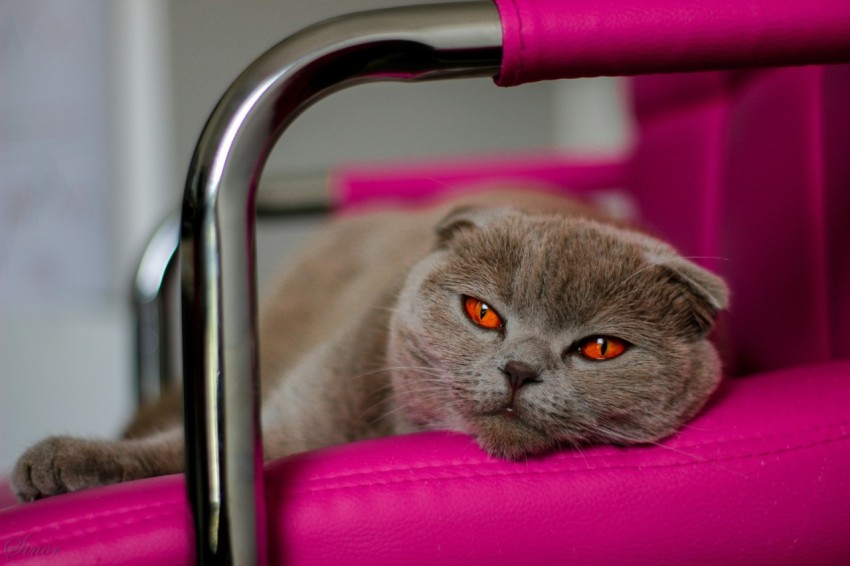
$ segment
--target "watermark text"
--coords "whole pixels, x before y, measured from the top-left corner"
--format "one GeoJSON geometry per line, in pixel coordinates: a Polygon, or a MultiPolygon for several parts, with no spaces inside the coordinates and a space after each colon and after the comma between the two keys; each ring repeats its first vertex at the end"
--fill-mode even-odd
{"type": "Polygon", "coordinates": [[[7,540],[3,545],[3,552],[7,558],[40,556],[56,556],[61,550],[60,546],[45,544],[35,544],[30,541],[30,535],[14,537],[7,540]]]}

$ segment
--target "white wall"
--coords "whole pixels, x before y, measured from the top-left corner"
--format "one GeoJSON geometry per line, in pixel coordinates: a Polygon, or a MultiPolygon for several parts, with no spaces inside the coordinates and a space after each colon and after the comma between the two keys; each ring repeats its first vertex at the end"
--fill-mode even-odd
{"type": "Polygon", "coordinates": [[[627,84],[623,78],[601,78],[554,82],[553,90],[552,120],[556,126],[555,133],[555,145],[570,154],[618,157],[628,152],[634,133],[634,125],[629,114],[627,84]]]}
{"type": "MultiPolygon", "coordinates": [[[[489,78],[409,85],[389,83],[364,85],[337,93],[308,110],[284,135],[267,167],[267,173],[319,171],[338,161],[382,159],[412,155],[445,154],[474,149],[480,151],[547,146],[555,140],[555,127],[551,119],[552,84],[539,84],[510,89],[495,88],[489,78]]],[[[314,22],[348,12],[410,4],[396,0],[353,0],[343,3],[333,0],[246,0],[228,2],[201,0],[184,0],[170,3],[173,55],[171,59],[177,157],[181,164],[187,163],[203,122],[225,88],[241,70],[259,54],[284,37],[314,22]]]]}
{"type": "MultiPolygon", "coordinates": [[[[179,202],[187,163],[204,120],[227,85],[253,58],[281,38],[317,20],[345,12],[403,4],[397,0],[292,0],[0,0],[0,38],[30,39],[28,48],[0,51],[0,471],[8,468],[27,445],[48,434],[115,435],[132,408],[132,323],[127,305],[129,279],[142,242],[161,216],[179,202]],[[75,184],[49,173],[62,163],[84,166],[85,175],[75,184]],[[68,130],[67,116],[85,116],[77,130],[68,130]],[[33,138],[31,124],[36,124],[51,135],[33,138]]],[[[387,84],[362,86],[335,95],[307,111],[284,136],[266,169],[269,175],[320,172],[341,161],[378,160],[412,156],[532,149],[554,145],[610,151],[622,147],[627,133],[618,114],[617,86],[609,81],[589,81],[576,90],[564,85],[540,84],[501,90],[485,79],[412,85],[387,84]],[[597,109],[575,111],[571,93],[597,109]]],[[[285,256],[308,230],[277,227],[259,241],[265,256],[285,256]]]]}
{"type": "Polygon", "coordinates": [[[0,37],[10,39],[2,53],[0,91],[0,209],[3,213],[0,236],[4,248],[0,263],[0,470],[7,468],[26,445],[48,434],[115,434],[133,406],[130,383],[131,336],[126,297],[131,270],[154,222],[170,207],[167,190],[170,167],[167,73],[167,17],[162,0],[3,0],[0,4],[0,37]]]}

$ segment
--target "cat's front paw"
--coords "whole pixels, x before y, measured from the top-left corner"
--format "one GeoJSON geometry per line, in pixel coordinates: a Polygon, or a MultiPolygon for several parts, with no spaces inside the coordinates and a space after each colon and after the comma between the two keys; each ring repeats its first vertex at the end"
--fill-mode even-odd
{"type": "Polygon", "coordinates": [[[11,487],[20,501],[30,501],[54,495],[122,481],[124,473],[121,465],[107,442],[64,437],[50,437],[33,446],[23,454],[16,464],[11,477],[11,487]]]}

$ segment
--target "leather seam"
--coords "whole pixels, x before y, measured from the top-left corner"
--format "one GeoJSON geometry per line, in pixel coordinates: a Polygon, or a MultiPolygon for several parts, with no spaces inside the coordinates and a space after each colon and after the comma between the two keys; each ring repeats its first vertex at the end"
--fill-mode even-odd
{"type": "MultiPolygon", "coordinates": [[[[351,478],[361,476],[366,476],[376,473],[384,473],[446,469],[446,467],[489,466],[502,466],[502,461],[486,460],[481,459],[461,462],[430,464],[424,464],[417,466],[402,466],[371,468],[361,471],[324,475],[319,478],[310,480],[305,483],[351,478]]],[[[824,431],[830,431],[850,427],[850,420],[837,423],[815,427],[801,431],[797,431],[765,436],[755,436],[747,438],[733,438],[704,443],[691,443],[673,447],[672,451],[696,448],[709,448],[739,443],[747,440],[764,442],[765,441],[782,441],[787,439],[824,431]]]]}
{"type": "Polygon", "coordinates": [[[103,517],[113,517],[123,515],[127,515],[139,511],[148,512],[153,509],[169,506],[182,503],[184,499],[176,499],[172,500],[148,504],[142,504],[115,510],[110,510],[97,513],[87,513],[82,517],[73,517],[52,523],[31,528],[24,531],[19,531],[6,535],[10,538],[14,538],[49,530],[53,530],[63,528],[66,526],[84,522],[94,522],[103,517]]]}
{"type": "MultiPolygon", "coordinates": [[[[75,539],[88,538],[94,533],[100,533],[107,530],[122,529],[128,526],[150,521],[173,515],[174,511],[162,511],[141,516],[127,518],[120,521],[102,525],[90,520],[91,525],[80,529],[64,536],[33,540],[32,543],[41,545],[68,542],[75,539]]],[[[41,529],[32,529],[32,530],[9,536],[7,540],[18,538],[27,537],[39,531],[41,529]]]]}
{"type": "MultiPolygon", "coordinates": [[[[652,469],[673,469],[702,464],[741,460],[792,452],[843,441],[850,439],[850,435],[842,434],[832,438],[819,440],[802,445],[751,453],[742,454],[731,457],[708,459],[670,464],[631,466],[610,466],[595,468],[576,468],[556,470],[522,471],[480,474],[469,474],[423,478],[412,478],[393,480],[362,482],[348,485],[326,486],[317,488],[296,490],[286,493],[287,497],[296,494],[332,492],[348,489],[421,482],[426,479],[444,481],[450,481],[533,475],[544,476],[571,475],[577,473],[639,468],[643,470],[652,469]]],[[[151,509],[169,506],[179,506],[182,500],[172,500],[145,506],[140,506],[60,521],[53,524],[15,532],[7,535],[7,539],[53,530],[68,525],[88,523],[92,525],[60,538],[50,538],[50,543],[65,542],[88,535],[95,531],[100,532],[167,516],[173,515],[176,510],[170,509],[150,514],[151,509]],[[143,516],[131,517],[105,525],[96,525],[96,519],[107,515],[110,519],[118,515],[127,515],[137,511],[148,512],[143,516]]]]}
{"type": "MultiPolygon", "coordinates": [[[[850,434],[842,434],[831,438],[811,442],[806,444],[758,452],[751,452],[718,458],[697,458],[690,461],[664,464],[650,464],[618,465],[580,468],[576,467],[558,469],[509,471],[491,471],[484,473],[469,473],[458,475],[445,475],[377,481],[354,482],[344,485],[309,487],[287,491],[285,495],[327,492],[344,489],[373,486],[391,485],[420,482],[426,480],[447,481],[494,478],[498,477],[571,475],[576,473],[621,470],[673,469],[697,465],[728,462],[793,452],[828,444],[850,440],[850,434]]],[[[367,477],[379,470],[364,472],[360,475],[367,477]]],[[[445,469],[445,467],[431,466],[432,470],[445,469]]],[[[417,470],[429,470],[427,466],[417,470]]],[[[312,480],[313,483],[322,480],[312,480]]],[[[460,464],[452,467],[459,468],[460,464]]],[[[405,471],[403,468],[396,471],[405,471]]]]}

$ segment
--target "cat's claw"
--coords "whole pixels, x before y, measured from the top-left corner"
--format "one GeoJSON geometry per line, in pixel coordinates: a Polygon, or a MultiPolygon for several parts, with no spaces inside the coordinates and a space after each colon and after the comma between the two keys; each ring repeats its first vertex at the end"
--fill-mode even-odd
{"type": "Polygon", "coordinates": [[[50,496],[122,481],[123,472],[119,463],[104,442],[64,437],[51,437],[40,442],[25,452],[17,462],[11,476],[11,487],[20,501],[31,501],[50,496]]]}

